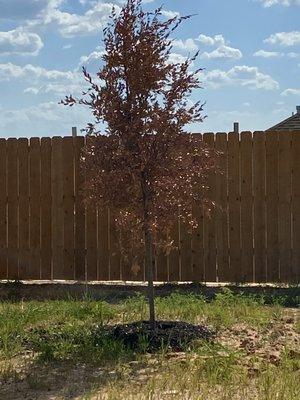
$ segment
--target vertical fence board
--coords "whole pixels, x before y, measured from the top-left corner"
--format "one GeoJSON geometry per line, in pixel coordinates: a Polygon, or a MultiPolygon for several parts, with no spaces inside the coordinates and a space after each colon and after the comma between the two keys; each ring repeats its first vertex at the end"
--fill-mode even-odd
{"type": "Polygon", "coordinates": [[[169,267],[169,281],[172,282],[176,282],[180,281],[180,275],[179,254],[179,221],[177,220],[172,227],[170,235],[173,242],[173,247],[170,252],[168,259],[169,267]]]}
{"type": "MultiPolygon", "coordinates": [[[[97,223],[98,215],[97,209],[95,204],[89,203],[86,207],[86,275],[88,280],[97,280],[98,269],[97,260],[97,254],[98,238],[97,223]]],[[[94,138],[88,137],[86,140],[86,145],[89,146],[93,144],[94,138]]]]}
{"type": "Polygon", "coordinates": [[[135,277],[142,274],[143,264],[143,259],[138,260],[134,258],[135,252],[131,250],[132,248],[132,244],[134,243],[133,232],[126,232],[122,231],[122,246],[127,250],[125,254],[121,251],[121,258],[120,262],[121,268],[121,280],[126,281],[124,282],[134,280],[135,277]]]}
{"type": "Polygon", "coordinates": [[[64,240],[63,263],[63,275],[68,279],[75,279],[74,256],[74,225],[75,227],[74,218],[74,156],[73,137],[64,137],[62,145],[63,161],[63,203],[64,225],[64,240]]]}
{"type": "Polygon", "coordinates": [[[30,253],[30,279],[40,279],[40,221],[40,180],[41,176],[40,155],[40,138],[30,138],[29,159],[29,165],[30,173],[29,177],[30,187],[30,253]]]}
{"type": "Polygon", "coordinates": [[[157,275],[156,276],[157,281],[163,282],[167,282],[169,278],[169,261],[167,253],[162,249],[158,249],[156,254],[155,255],[155,259],[157,275]]]}
{"type": "MultiPolygon", "coordinates": [[[[205,213],[203,221],[204,226],[203,229],[204,253],[205,281],[208,282],[212,282],[216,281],[216,248],[215,225],[215,211],[213,208],[209,214],[205,213]]],[[[207,194],[210,200],[215,201],[215,190],[216,178],[215,171],[209,172],[207,183],[209,187],[207,194]]],[[[214,141],[214,133],[203,133],[203,140],[209,147],[214,149],[215,144],[214,141]]]]}
{"type": "Polygon", "coordinates": [[[53,279],[63,279],[62,269],[63,251],[63,177],[62,146],[62,137],[53,137],[52,140],[51,169],[51,181],[52,203],[52,229],[51,233],[52,237],[52,257],[53,279]]]}
{"type": "Polygon", "coordinates": [[[22,138],[18,140],[18,156],[19,164],[18,168],[19,172],[19,275],[24,279],[30,277],[29,273],[30,267],[30,261],[29,257],[30,253],[29,242],[29,146],[28,139],[22,138]]]}
{"type": "Polygon", "coordinates": [[[254,260],[255,282],[259,283],[262,282],[266,282],[267,275],[266,274],[266,226],[265,203],[265,171],[266,167],[265,152],[265,133],[261,132],[254,132],[253,137],[253,172],[254,206],[254,260]]]}
{"type": "Polygon", "coordinates": [[[46,137],[41,139],[41,279],[52,279],[52,258],[51,233],[52,229],[51,224],[51,165],[51,139],[46,137]]]}
{"type": "Polygon", "coordinates": [[[114,216],[111,212],[110,215],[110,222],[109,227],[110,227],[109,231],[110,237],[109,235],[110,245],[110,259],[109,263],[110,267],[110,280],[119,280],[120,278],[121,266],[121,256],[118,237],[118,234],[115,222],[114,216]]]}
{"type": "Polygon", "coordinates": [[[86,206],[86,266],[87,280],[97,280],[97,221],[97,210],[90,205],[86,206]]]}
{"type": "Polygon", "coordinates": [[[266,133],[266,236],[267,234],[266,243],[267,273],[267,282],[279,282],[279,262],[278,239],[278,132],[275,131],[266,133]]]}
{"type": "Polygon", "coordinates": [[[108,207],[104,209],[98,209],[98,280],[109,280],[109,212],[108,207]]]}
{"type": "Polygon", "coordinates": [[[157,277],[157,281],[163,282],[167,282],[169,279],[169,272],[168,274],[169,266],[168,257],[166,253],[162,250],[158,250],[158,252],[156,256],[156,263],[157,277]]]}
{"type": "Polygon", "coordinates": [[[6,166],[6,147],[7,143],[5,139],[0,138],[0,189],[1,187],[0,194],[0,279],[7,279],[7,202],[6,179],[6,175],[7,171],[6,166]]]}
{"type": "Polygon", "coordinates": [[[291,154],[292,150],[291,146],[292,134],[289,132],[279,132],[279,200],[279,217],[278,221],[279,243],[280,273],[280,282],[290,282],[291,276],[291,245],[292,247],[291,238],[291,180],[292,176],[291,165],[291,154]]]}
{"type": "Polygon", "coordinates": [[[193,280],[192,271],[192,259],[191,244],[192,236],[187,226],[181,221],[179,222],[180,236],[180,258],[181,280],[184,281],[191,281],[193,280]]]}
{"type": "Polygon", "coordinates": [[[198,225],[197,228],[193,229],[192,234],[191,246],[192,248],[192,280],[195,282],[204,282],[205,280],[204,252],[203,243],[203,204],[195,204],[193,207],[193,216],[196,220],[198,225]]]}
{"type": "Polygon", "coordinates": [[[229,205],[228,209],[229,215],[229,243],[230,265],[227,280],[230,282],[239,282],[241,278],[241,246],[240,223],[240,215],[241,211],[240,206],[240,157],[239,134],[233,133],[229,133],[228,138],[228,199],[229,205]]]}
{"type": "Polygon", "coordinates": [[[224,280],[229,269],[229,260],[228,237],[228,194],[227,190],[228,172],[227,133],[217,133],[215,141],[215,149],[220,153],[218,165],[220,170],[216,174],[216,231],[217,262],[217,271],[218,281],[224,280]]]}
{"type": "Polygon", "coordinates": [[[293,249],[292,258],[291,281],[294,282],[299,282],[300,260],[300,131],[294,131],[292,139],[292,237],[293,249]]]}
{"type": "Polygon", "coordinates": [[[242,132],[241,135],[241,246],[242,250],[241,259],[241,268],[242,282],[246,282],[250,283],[254,281],[253,260],[253,188],[252,165],[252,145],[253,141],[251,132],[242,132]]]}
{"type": "Polygon", "coordinates": [[[85,137],[75,137],[74,140],[74,166],[75,194],[75,279],[80,281],[85,280],[86,261],[85,248],[85,236],[86,232],[85,225],[85,208],[83,196],[84,184],[84,174],[80,166],[80,160],[81,156],[85,143],[85,137]]]}
{"type": "Polygon", "coordinates": [[[7,139],[7,185],[8,207],[8,228],[7,232],[8,236],[8,275],[9,279],[19,279],[18,270],[18,169],[17,146],[17,139],[13,138],[7,139]]]}

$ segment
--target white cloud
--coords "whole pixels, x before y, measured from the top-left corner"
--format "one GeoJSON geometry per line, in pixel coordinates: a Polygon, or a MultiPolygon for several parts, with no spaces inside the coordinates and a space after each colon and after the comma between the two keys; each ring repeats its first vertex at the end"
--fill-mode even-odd
{"type": "Polygon", "coordinates": [[[230,47],[225,45],[221,45],[216,49],[210,52],[205,52],[201,54],[201,58],[210,59],[215,59],[226,58],[237,59],[235,60],[242,58],[242,52],[238,49],[230,47]]]}
{"type": "Polygon", "coordinates": [[[290,88],[285,90],[281,93],[282,96],[286,96],[293,95],[300,96],[300,89],[294,89],[290,88]]]}
{"type": "Polygon", "coordinates": [[[179,12],[174,11],[170,10],[163,10],[162,9],[161,14],[164,16],[168,19],[170,19],[180,16],[179,12]]]}
{"type": "Polygon", "coordinates": [[[83,84],[75,83],[74,84],[70,83],[67,84],[63,83],[50,83],[37,87],[29,87],[24,90],[24,93],[27,93],[37,95],[43,93],[54,93],[63,97],[63,96],[71,93],[76,95],[82,92],[83,84]]]}
{"type": "Polygon", "coordinates": [[[106,53],[103,51],[94,51],[87,56],[85,56],[85,55],[80,58],[79,66],[82,66],[84,64],[88,64],[93,61],[96,60],[101,60],[103,55],[106,53]]]}
{"type": "Polygon", "coordinates": [[[223,35],[219,34],[212,37],[204,35],[205,34],[200,34],[195,40],[200,42],[201,44],[209,46],[223,46],[227,43],[226,42],[224,38],[223,35]]]}
{"type": "MultiPolygon", "coordinates": [[[[223,108],[216,110],[215,109],[207,111],[208,117],[204,121],[202,125],[202,132],[228,132],[232,131],[233,127],[233,122],[235,121],[239,122],[240,130],[243,131],[254,131],[259,129],[263,127],[265,123],[265,116],[261,117],[263,116],[252,107],[245,109],[227,110],[223,108]]],[[[196,132],[199,131],[199,126],[197,126],[196,132]]]]}
{"type": "Polygon", "coordinates": [[[35,21],[31,21],[29,24],[31,27],[36,26],[49,25],[58,30],[59,33],[64,37],[71,38],[77,36],[86,36],[95,34],[102,30],[107,22],[113,7],[115,7],[116,12],[120,12],[120,7],[112,3],[95,2],[92,7],[82,15],[78,14],[73,14],[61,11],[58,7],[48,7],[42,14],[42,18],[35,21]]]}
{"type": "Polygon", "coordinates": [[[209,52],[203,52],[199,57],[206,59],[239,59],[243,57],[242,52],[238,49],[228,46],[226,41],[221,34],[210,37],[201,33],[196,39],[191,38],[184,40],[173,40],[173,47],[183,51],[197,51],[199,47],[196,42],[198,42],[205,46],[217,46],[217,48],[209,52]]]}
{"type": "Polygon", "coordinates": [[[243,65],[239,66],[236,66],[227,71],[217,69],[204,73],[204,78],[202,72],[201,77],[203,84],[213,89],[217,89],[224,86],[238,86],[247,87],[251,89],[255,89],[274,90],[279,88],[278,82],[274,80],[271,76],[263,73],[259,71],[258,67],[253,67],[243,65]]]}
{"type": "Polygon", "coordinates": [[[18,80],[26,84],[27,82],[30,86],[24,89],[24,93],[30,94],[51,93],[62,95],[71,93],[80,94],[85,87],[85,82],[81,72],[75,71],[68,71],[48,70],[41,67],[28,64],[22,67],[11,63],[7,63],[5,64],[0,64],[0,81],[9,81],[18,80]]]}
{"type": "Polygon", "coordinates": [[[284,46],[289,47],[297,45],[300,45],[300,31],[292,31],[290,32],[281,32],[270,35],[269,37],[264,40],[265,43],[274,44],[278,44],[284,46]]]}
{"type": "Polygon", "coordinates": [[[257,57],[268,58],[275,58],[282,57],[283,55],[282,53],[278,52],[267,51],[263,50],[259,50],[254,53],[253,56],[257,57]]]}
{"type": "Polygon", "coordinates": [[[272,6],[275,5],[281,5],[285,6],[300,5],[300,0],[257,0],[263,4],[263,6],[267,8],[272,6]]]}
{"type": "Polygon", "coordinates": [[[195,39],[190,38],[186,40],[174,40],[173,39],[172,44],[174,48],[178,48],[179,50],[188,51],[197,51],[198,49],[198,47],[194,40],[195,39]]]}
{"type": "Polygon", "coordinates": [[[27,107],[20,109],[0,109],[0,130],[6,132],[10,130],[9,127],[15,125],[14,134],[19,137],[24,136],[29,136],[34,131],[36,136],[70,135],[71,126],[77,126],[79,129],[84,127],[88,121],[92,120],[90,112],[87,107],[67,107],[51,101],[39,104],[35,106],[27,107]]]}
{"type": "Polygon", "coordinates": [[[243,56],[240,50],[236,48],[230,47],[222,34],[218,34],[213,36],[208,36],[201,33],[197,38],[193,40],[193,43],[198,42],[205,46],[216,46],[217,48],[209,52],[203,52],[199,57],[206,59],[224,59],[228,58],[235,59],[239,59],[243,56]]]}
{"type": "Polygon", "coordinates": [[[287,56],[290,58],[296,58],[300,57],[300,53],[293,52],[289,52],[288,54],[287,52],[287,56]]]}
{"type": "Polygon", "coordinates": [[[188,58],[180,54],[176,53],[170,53],[169,58],[168,60],[170,64],[184,63],[187,59],[188,58]]]}
{"type": "Polygon", "coordinates": [[[31,33],[27,32],[20,28],[5,32],[0,32],[0,55],[10,55],[14,54],[27,55],[37,55],[42,48],[43,47],[43,43],[39,35],[35,33],[31,33]]]}
{"type": "MultiPolygon", "coordinates": [[[[9,20],[16,20],[25,21],[24,27],[29,31],[46,26],[50,26],[64,37],[73,37],[78,35],[83,36],[92,35],[102,30],[107,21],[113,6],[117,13],[121,8],[114,1],[110,2],[100,1],[95,1],[85,2],[90,4],[90,8],[83,14],[72,13],[61,10],[61,5],[68,2],[65,0],[0,0],[0,19],[9,20]]],[[[170,10],[165,13],[172,13],[170,10]]]]}
{"type": "Polygon", "coordinates": [[[51,80],[59,80],[59,79],[71,81],[78,78],[78,72],[68,71],[48,70],[42,67],[32,65],[28,64],[22,67],[18,65],[10,63],[5,64],[0,64],[0,81],[9,81],[15,78],[27,79],[31,81],[35,79],[39,79],[41,78],[51,80]]]}
{"type": "Polygon", "coordinates": [[[20,20],[35,19],[39,17],[50,10],[55,8],[62,4],[64,0],[0,0],[0,11],[1,9],[0,19],[16,20],[20,20]]]}
{"type": "Polygon", "coordinates": [[[24,92],[25,93],[27,93],[37,95],[39,92],[39,88],[31,87],[29,87],[25,89],[24,92]]]}

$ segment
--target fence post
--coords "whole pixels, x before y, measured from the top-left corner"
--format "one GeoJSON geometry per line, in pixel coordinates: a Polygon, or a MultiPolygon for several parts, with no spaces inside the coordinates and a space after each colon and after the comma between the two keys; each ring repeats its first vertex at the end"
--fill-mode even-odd
{"type": "Polygon", "coordinates": [[[239,133],[239,123],[238,122],[234,122],[234,130],[233,128],[234,133],[240,134],[239,133]]]}
{"type": "Polygon", "coordinates": [[[77,127],[72,127],[72,137],[77,137],[77,127]]]}

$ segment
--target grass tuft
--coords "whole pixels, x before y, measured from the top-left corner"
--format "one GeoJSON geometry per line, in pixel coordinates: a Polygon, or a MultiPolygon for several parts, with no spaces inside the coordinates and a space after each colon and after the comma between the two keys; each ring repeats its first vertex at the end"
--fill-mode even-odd
{"type": "Polygon", "coordinates": [[[82,300],[10,302],[0,303],[0,398],[19,399],[19,392],[25,398],[65,398],[72,396],[79,399],[200,399],[264,399],[299,400],[300,361],[299,348],[290,348],[288,338],[299,344],[300,322],[298,310],[285,310],[279,301],[268,302],[263,296],[238,295],[226,289],[210,301],[200,295],[175,292],[169,296],[156,298],[157,318],[161,320],[178,320],[209,325],[220,333],[214,342],[197,341],[183,353],[171,353],[164,347],[155,355],[146,354],[147,343],[141,336],[140,351],[133,351],[120,340],[114,340],[107,334],[109,325],[144,320],[148,317],[147,300],[140,294],[114,304],[103,301],[95,301],[87,297],[82,300]],[[268,356],[271,350],[277,351],[272,360],[268,356]],[[222,342],[222,335],[233,336],[222,342]]]}

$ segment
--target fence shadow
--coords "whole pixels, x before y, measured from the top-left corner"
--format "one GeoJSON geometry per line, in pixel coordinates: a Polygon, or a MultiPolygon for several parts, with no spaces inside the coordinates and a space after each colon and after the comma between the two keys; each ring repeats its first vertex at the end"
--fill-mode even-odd
{"type": "MultiPolygon", "coordinates": [[[[12,302],[36,300],[36,301],[59,300],[81,300],[88,299],[105,301],[114,304],[139,294],[147,295],[147,288],[144,282],[127,284],[123,283],[114,284],[102,283],[88,284],[75,282],[61,283],[54,282],[50,283],[33,283],[27,282],[11,281],[0,283],[0,301],[7,301],[12,302]]],[[[218,293],[222,293],[226,287],[235,294],[241,294],[262,297],[266,304],[270,304],[279,303],[286,307],[298,307],[300,304],[300,285],[259,285],[223,284],[208,285],[197,283],[167,283],[155,285],[155,295],[158,297],[166,297],[175,291],[184,294],[194,294],[204,296],[208,301],[213,300],[218,293]]]]}

